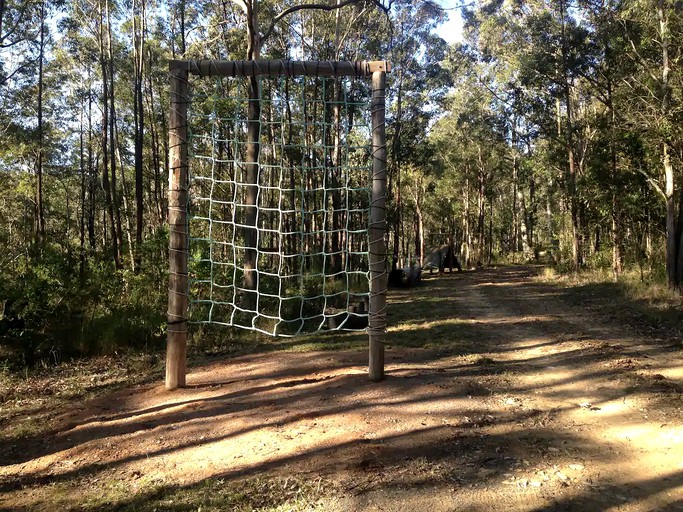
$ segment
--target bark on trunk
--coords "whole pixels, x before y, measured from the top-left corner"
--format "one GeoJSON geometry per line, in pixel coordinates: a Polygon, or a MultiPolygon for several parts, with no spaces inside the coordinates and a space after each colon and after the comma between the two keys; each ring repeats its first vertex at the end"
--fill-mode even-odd
{"type": "MultiPolygon", "coordinates": [[[[244,234],[245,244],[244,279],[244,289],[251,291],[257,289],[258,279],[256,267],[258,235],[257,224],[257,217],[258,187],[260,171],[258,162],[260,147],[259,140],[261,107],[260,102],[260,86],[257,77],[249,77],[247,81],[249,103],[248,108],[246,159],[245,222],[244,234]]],[[[255,60],[259,58],[260,52],[260,37],[258,29],[257,0],[253,0],[248,4],[247,15],[247,31],[248,39],[247,60],[255,60]]],[[[248,293],[247,301],[254,306],[256,302],[256,293],[248,293]]]]}
{"type": "Polygon", "coordinates": [[[86,190],[87,184],[85,162],[84,120],[83,118],[85,107],[83,97],[81,97],[81,107],[79,113],[79,171],[81,179],[80,186],[79,232],[79,276],[81,284],[83,284],[85,267],[85,221],[86,199],[86,190]]]}
{"type": "Polygon", "coordinates": [[[134,156],[135,178],[136,218],[136,232],[134,266],[136,274],[140,271],[141,261],[141,248],[143,236],[143,215],[144,211],[143,188],[143,151],[144,129],[143,84],[145,25],[145,0],[140,0],[140,13],[135,13],[135,0],[133,4],[134,64],[135,68],[134,75],[134,156]],[[136,22],[136,14],[139,14],[139,22],[136,22]]]}
{"type": "MultiPolygon", "coordinates": [[[[118,245],[117,232],[115,227],[114,208],[112,197],[112,189],[109,176],[109,115],[110,111],[109,106],[109,68],[107,64],[107,55],[105,51],[105,29],[104,24],[106,18],[108,23],[107,15],[104,8],[100,2],[99,46],[100,54],[100,62],[102,77],[102,138],[101,142],[102,152],[102,183],[105,194],[105,201],[108,218],[111,228],[111,239],[112,253],[116,268],[120,268],[119,246],[118,245]]],[[[103,235],[106,244],[107,231],[105,221],[103,235]]],[[[108,5],[108,0],[105,0],[105,4],[108,5]]]]}
{"type": "Polygon", "coordinates": [[[472,243],[470,220],[469,180],[466,176],[463,201],[465,205],[463,220],[463,248],[461,251],[461,258],[467,267],[471,266],[472,243]]]}
{"type": "Polygon", "coordinates": [[[36,166],[36,220],[37,227],[36,232],[37,240],[42,241],[45,236],[45,224],[43,200],[43,171],[44,149],[43,105],[43,76],[44,60],[45,38],[45,1],[42,1],[40,9],[40,25],[39,48],[39,66],[37,107],[38,123],[38,154],[36,166]]]}
{"type": "Polygon", "coordinates": [[[94,250],[96,246],[95,220],[96,218],[96,207],[97,175],[94,167],[93,146],[92,117],[92,94],[90,93],[91,81],[91,76],[89,72],[88,91],[88,177],[89,183],[88,192],[89,196],[88,201],[88,239],[90,248],[94,250]]]}
{"type": "Polygon", "coordinates": [[[123,241],[123,234],[117,186],[116,151],[116,127],[115,80],[113,47],[109,0],[106,0],[105,4],[107,13],[107,40],[109,79],[109,106],[110,110],[109,119],[109,155],[111,170],[111,198],[115,221],[114,230],[116,234],[116,238],[119,242],[116,248],[117,252],[115,260],[117,264],[117,268],[122,268],[122,258],[121,253],[123,241]]]}
{"type": "Polygon", "coordinates": [[[674,194],[674,176],[668,147],[665,141],[663,144],[663,162],[665,177],[666,225],[666,266],[668,285],[672,288],[678,287],[676,265],[676,254],[678,244],[676,238],[676,208],[674,194]]]}
{"type": "MultiPolygon", "coordinates": [[[[666,135],[662,143],[662,158],[665,183],[666,218],[666,269],[669,287],[676,289],[679,285],[676,266],[678,242],[676,238],[676,215],[674,174],[668,142],[666,135]]],[[[659,22],[662,54],[662,97],[661,114],[665,119],[669,116],[671,91],[669,82],[670,76],[669,47],[668,21],[663,0],[659,0],[657,10],[659,22]]]]}

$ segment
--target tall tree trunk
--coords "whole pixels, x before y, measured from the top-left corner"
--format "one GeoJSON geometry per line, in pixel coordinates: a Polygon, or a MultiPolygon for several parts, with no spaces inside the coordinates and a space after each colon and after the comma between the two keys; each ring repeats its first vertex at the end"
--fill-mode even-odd
{"type": "Polygon", "coordinates": [[[115,93],[115,74],[111,17],[109,0],[105,0],[105,4],[107,13],[107,53],[109,73],[109,107],[110,111],[109,116],[109,157],[111,172],[111,196],[115,222],[114,226],[115,236],[119,242],[116,247],[117,253],[115,259],[118,268],[122,268],[122,258],[121,251],[123,242],[123,232],[122,228],[120,206],[118,198],[117,182],[116,157],[117,146],[116,131],[117,120],[116,116],[115,93]]]}
{"type": "Polygon", "coordinates": [[[675,231],[676,235],[675,239],[677,244],[675,266],[676,270],[675,277],[675,287],[681,292],[681,285],[683,282],[683,189],[679,192],[678,215],[675,231]]]}
{"type": "Polygon", "coordinates": [[[416,259],[420,267],[422,267],[424,262],[424,231],[425,233],[424,224],[424,217],[421,206],[421,198],[416,196],[415,201],[416,227],[415,225],[415,247],[416,259]]]}
{"type": "MultiPolygon", "coordinates": [[[[341,159],[342,154],[341,143],[341,112],[342,84],[340,78],[335,78],[333,82],[333,149],[331,175],[333,215],[332,213],[331,273],[336,274],[342,270],[342,228],[343,216],[340,185],[342,164],[341,159]]],[[[335,13],[335,38],[334,42],[335,54],[334,59],[339,61],[340,53],[340,18],[341,12],[338,8],[335,13]]],[[[340,0],[336,0],[336,4],[340,5],[340,0]]]]}
{"type": "Polygon", "coordinates": [[[135,187],[136,209],[136,233],[134,266],[136,274],[140,271],[141,261],[141,249],[143,234],[143,217],[144,211],[143,188],[143,156],[144,122],[143,83],[144,59],[144,47],[146,24],[145,0],[140,0],[139,23],[136,23],[136,4],[134,0],[132,10],[133,28],[134,64],[134,146],[135,187]]]}
{"type": "MultiPolygon", "coordinates": [[[[160,218],[162,222],[166,219],[167,201],[167,195],[164,194],[165,188],[166,187],[160,186],[160,195],[161,207],[160,218]]],[[[166,181],[169,175],[170,169],[170,163],[169,159],[164,157],[161,161],[163,168],[162,182],[166,181]]],[[[162,115],[159,119],[160,127],[159,132],[164,135],[168,130],[168,122],[166,116],[162,115]]],[[[162,135],[160,138],[163,155],[167,155],[170,149],[169,146],[168,137],[162,135]]],[[[158,85],[156,97],[161,101],[163,94],[161,86],[158,85]]]]}
{"type": "MultiPolygon", "coordinates": [[[[666,222],[666,268],[668,284],[672,288],[677,288],[679,284],[677,277],[676,263],[678,242],[676,238],[676,215],[674,173],[668,142],[668,135],[665,135],[662,144],[662,159],[665,182],[666,222]]],[[[657,10],[659,25],[662,62],[662,97],[661,114],[664,119],[669,118],[671,93],[670,82],[669,40],[668,17],[666,13],[664,0],[659,0],[657,10]]]]}
{"type": "MultiPolygon", "coordinates": [[[[521,245],[521,224],[518,211],[519,172],[519,160],[516,151],[513,155],[513,178],[512,201],[512,224],[511,237],[512,241],[511,248],[511,252],[515,253],[519,252],[521,245]]],[[[513,138],[513,145],[514,143],[514,136],[513,138]]]]}
{"type": "MultiPolygon", "coordinates": [[[[114,207],[112,195],[112,188],[109,176],[109,101],[109,67],[107,64],[107,55],[105,51],[105,29],[104,25],[107,14],[100,1],[99,45],[102,80],[102,139],[101,143],[102,147],[102,181],[105,197],[106,209],[111,227],[111,240],[113,257],[116,268],[120,268],[121,264],[120,261],[119,248],[114,216],[114,207]]],[[[103,238],[106,244],[107,231],[106,228],[106,222],[104,222],[103,238]]],[[[104,2],[108,7],[108,0],[104,2]]]]}
{"type": "Polygon", "coordinates": [[[461,258],[467,267],[471,266],[472,245],[472,241],[470,219],[470,200],[469,169],[466,169],[466,174],[463,198],[464,205],[465,205],[463,221],[463,244],[464,248],[461,252],[461,258]]]}
{"type": "Polygon", "coordinates": [[[45,29],[46,13],[45,0],[42,0],[40,9],[39,63],[37,109],[38,125],[38,154],[36,168],[36,214],[37,226],[36,233],[38,241],[42,241],[45,236],[45,224],[43,200],[43,176],[44,142],[43,109],[43,91],[45,40],[45,29]]]}
{"type": "Polygon", "coordinates": [[[663,162],[665,178],[666,223],[666,268],[668,284],[672,288],[678,287],[676,264],[676,255],[678,243],[676,237],[676,209],[674,193],[674,174],[668,146],[666,142],[662,143],[663,162]]]}
{"type": "Polygon", "coordinates": [[[342,95],[341,89],[342,85],[339,79],[335,77],[333,88],[333,125],[334,129],[333,138],[333,149],[331,174],[332,200],[333,215],[332,216],[332,243],[331,272],[335,274],[341,271],[342,267],[341,243],[342,235],[342,206],[340,185],[341,171],[341,157],[342,153],[341,146],[342,142],[341,137],[341,110],[340,103],[342,95]]]}
{"type": "Polygon", "coordinates": [[[123,162],[118,141],[118,126],[115,126],[115,141],[116,155],[120,170],[121,176],[122,192],[121,197],[123,205],[123,214],[125,221],[125,230],[128,247],[129,256],[132,269],[137,273],[135,265],[135,261],[134,246],[132,238],[132,231],[130,211],[128,203],[129,190],[124,170],[123,162]]]}
{"type": "Polygon", "coordinates": [[[552,188],[553,184],[552,179],[549,179],[546,197],[546,210],[547,236],[553,252],[553,257],[554,259],[559,248],[559,242],[556,236],[555,232],[554,211],[553,213],[554,196],[552,188]]]}
{"type": "MultiPolygon", "coordinates": [[[[157,227],[163,225],[164,219],[161,179],[161,171],[162,165],[159,131],[156,125],[157,118],[154,95],[151,77],[148,72],[147,88],[148,96],[147,100],[150,120],[149,124],[150,130],[153,177],[153,189],[154,207],[157,223],[157,227]]],[[[152,69],[152,64],[150,61],[150,69],[152,69]]]]}
{"type": "MultiPolygon", "coordinates": [[[[256,267],[258,234],[257,223],[257,215],[258,187],[260,171],[258,161],[260,146],[259,142],[261,106],[260,101],[260,89],[259,80],[255,77],[248,77],[247,82],[249,104],[248,109],[246,161],[245,226],[244,230],[245,248],[244,275],[244,288],[248,290],[256,290],[258,282],[256,267]]],[[[257,60],[260,55],[260,37],[258,27],[258,0],[251,0],[247,5],[247,33],[248,39],[247,60],[257,60]]],[[[256,294],[250,294],[248,301],[255,305],[256,294]]]]}
{"type": "Polygon", "coordinates": [[[399,155],[400,141],[402,125],[402,117],[403,73],[400,67],[397,72],[397,77],[396,81],[397,85],[396,102],[397,107],[396,114],[393,124],[394,128],[391,145],[392,151],[390,152],[392,163],[392,171],[390,174],[393,178],[395,189],[394,195],[395,201],[393,244],[393,264],[395,268],[399,263],[402,213],[401,178],[401,165],[399,155]]]}
{"type": "Polygon", "coordinates": [[[6,7],[6,1],[4,0],[0,0],[0,43],[2,42],[3,32],[2,33],[4,15],[6,7]]]}
{"type": "MultiPolygon", "coordinates": [[[[613,277],[615,281],[622,272],[621,237],[620,202],[619,201],[619,184],[617,164],[616,143],[616,126],[613,106],[611,109],[612,113],[611,118],[612,122],[610,142],[610,160],[612,188],[611,207],[611,216],[612,226],[611,230],[612,252],[612,261],[613,277]]],[[[611,87],[609,94],[611,98],[611,87]]]]}
{"type": "Polygon", "coordinates": [[[572,113],[571,94],[571,86],[568,65],[568,45],[566,31],[566,19],[567,15],[566,10],[565,0],[560,0],[561,19],[561,36],[562,66],[563,82],[562,86],[566,109],[566,132],[565,137],[568,162],[568,191],[570,206],[570,210],[572,225],[572,264],[575,272],[579,272],[581,251],[580,242],[580,232],[577,191],[576,186],[577,178],[574,148],[574,130],[572,113]]]}
{"type": "MultiPolygon", "coordinates": [[[[524,207],[523,194],[520,193],[520,156],[518,153],[519,144],[518,121],[515,116],[512,121],[511,140],[513,162],[512,163],[513,179],[512,202],[512,222],[511,239],[512,237],[511,252],[516,253],[522,249],[522,225],[525,220],[524,215],[524,207]],[[520,217],[519,201],[521,202],[522,209],[520,217]]],[[[517,95],[515,95],[515,102],[517,99],[517,95]]]]}
{"type": "Polygon", "coordinates": [[[489,227],[488,242],[487,265],[491,265],[492,261],[493,239],[493,200],[491,200],[489,206],[489,227]]]}
{"type": "Polygon", "coordinates": [[[536,181],[532,171],[529,181],[529,205],[525,216],[526,228],[526,237],[528,250],[532,252],[535,257],[537,251],[534,236],[535,238],[536,216],[537,212],[536,195],[536,181]]]}
{"type": "Polygon", "coordinates": [[[478,199],[477,197],[478,207],[477,236],[477,260],[479,264],[484,259],[485,253],[485,176],[484,165],[481,145],[478,148],[478,199]]]}
{"type": "Polygon", "coordinates": [[[612,270],[614,282],[622,272],[622,259],[621,246],[622,242],[621,225],[621,208],[619,197],[621,186],[618,172],[617,157],[617,118],[614,104],[613,91],[614,86],[613,81],[614,55],[609,37],[605,36],[603,43],[605,50],[606,101],[609,117],[609,141],[611,192],[611,213],[612,270]]]}
{"type": "Polygon", "coordinates": [[[95,251],[96,245],[95,225],[96,207],[97,175],[94,167],[93,146],[92,117],[92,89],[91,91],[92,81],[91,71],[89,68],[88,81],[88,111],[88,178],[89,182],[88,191],[88,238],[90,249],[95,251]]]}
{"type": "MultiPolygon", "coordinates": [[[[287,125],[287,147],[285,154],[289,171],[289,184],[290,188],[289,197],[290,204],[289,209],[293,211],[297,211],[296,199],[295,154],[293,148],[293,125],[292,112],[290,102],[290,97],[289,80],[285,81],[285,102],[287,125]]],[[[296,222],[296,215],[288,217],[290,222],[286,229],[289,234],[287,238],[287,242],[288,254],[293,254],[302,253],[303,251],[300,245],[302,241],[296,232],[300,229],[296,222]]]]}
{"type": "Polygon", "coordinates": [[[185,0],[180,0],[179,4],[180,12],[180,20],[181,42],[181,58],[185,58],[186,51],[186,32],[185,28],[186,22],[186,5],[185,0]]]}
{"type": "Polygon", "coordinates": [[[85,221],[86,199],[86,190],[87,184],[85,163],[84,132],[84,122],[83,117],[85,110],[84,98],[81,96],[81,107],[79,111],[79,170],[81,179],[80,188],[79,232],[79,274],[81,285],[84,281],[85,261],[85,221]]]}

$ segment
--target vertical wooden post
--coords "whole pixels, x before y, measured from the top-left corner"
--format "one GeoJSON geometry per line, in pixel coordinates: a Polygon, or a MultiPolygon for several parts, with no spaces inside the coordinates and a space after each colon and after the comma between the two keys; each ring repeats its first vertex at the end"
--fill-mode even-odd
{"type": "Polygon", "coordinates": [[[170,71],[169,166],[168,216],[169,234],[169,272],[168,327],[165,386],[170,390],[185,386],[186,379],[187,324],[188,304],[188,223],[187,219],[188,183],[187,115],[188,93],[188,72],[173,66],[170,71]]]}
{"type": "Polygon", "coordinates": [[[386,171],[387,156],[385,130],[385,101],[386,71],[373,71],[372,78],[371,120],[372,126],[372,192],[370,208],[369,245],[370,295],[368,330],[369,334],[369,379],[376,382],[384,378],[384,347],[386,327],[387,260],[384,240],[386,229],[385,207],[387,182],[386,171]]]}

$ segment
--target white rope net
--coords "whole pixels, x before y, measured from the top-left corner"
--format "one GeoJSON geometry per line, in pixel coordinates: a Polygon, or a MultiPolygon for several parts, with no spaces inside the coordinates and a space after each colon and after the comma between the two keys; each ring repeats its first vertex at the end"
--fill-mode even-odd
{"type": "Polygon", "coordinates": [[[233,326],[273,335],[287,336],[327,329],[363,330],[368,323],[368,233],[372,166],[368,83],[353,78],[291,77],[260,77],[259,102],[260,108],[256,223],[253,227],[247,221],[247,191],[254,186],[247,182],[248,112],[249,100],[244,78],[217,78],[198,81],[192,85],[188,118],[190,163],[189,226],[190,320],[195,323],[233,326]],[[245,262],[250,250],[244,233],[256,231],[255,290],[244,286],[245,262]]]}

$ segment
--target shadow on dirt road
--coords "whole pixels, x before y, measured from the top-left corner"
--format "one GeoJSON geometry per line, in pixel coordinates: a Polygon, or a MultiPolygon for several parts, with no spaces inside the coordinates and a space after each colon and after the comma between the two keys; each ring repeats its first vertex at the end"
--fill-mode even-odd
{"type": "MultiPolygon", "coordinates": [[[[318,510],[475,511],[506,510],[683,510],[683,425],[680,420],[683,363],[671,340],[654,340],[575,301],[576,293],[536,281],[536,267],[507,267],[432,278],[416,289],[391,292],[386,381],[377,384],[367,381],[364,351],[270,352],[217,361],[192,370],[186,388],[170,394],[157,385],[127,389],[63,411],[50,435],[20,440],[0,449],[0,507],[44,510],[67,509],[175,510],[168,497],[218,478],[226,486],[239,486],[245,478],[292,477],[325,481],[318,510]]],[[[364,339],[364,335],[323,336],[329,344],[364,339]]]]}

